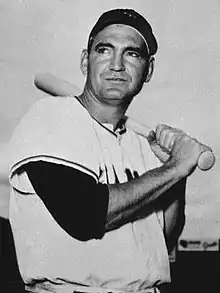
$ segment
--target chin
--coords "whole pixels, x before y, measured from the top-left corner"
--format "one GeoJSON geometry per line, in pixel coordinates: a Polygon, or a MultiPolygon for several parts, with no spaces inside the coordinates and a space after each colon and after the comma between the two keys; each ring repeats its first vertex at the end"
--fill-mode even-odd
{"type": "Polygon", "coordinates": [[[109,93],[105,93],[105,95],[103,95],[103,97],[107,104],[114,106],[120,106],[124,105],[125,106],[129,105],[132,99],[130,95],[122,93],[115,93],[112,91],[109,93]]]}
{"type": "Polygon", "coordinates": [[[129,92],[124,90],[125,89],[115,88],[110,88],[112,89],[108,89],[103,92],[103,96],[107,98],[108,97],[112,99],[121,99],[119,100],[126,98],[126,97],[131,95],[130,94],[129,92]]]}
{"type": "Polygon", "coordinates": [[[123,102],[126,98],[125,99],[124,95],[119,95],[111,93],[109,94],[108,94],[103,97],[105,100],[111,104],[123,104],[123,102]]]}

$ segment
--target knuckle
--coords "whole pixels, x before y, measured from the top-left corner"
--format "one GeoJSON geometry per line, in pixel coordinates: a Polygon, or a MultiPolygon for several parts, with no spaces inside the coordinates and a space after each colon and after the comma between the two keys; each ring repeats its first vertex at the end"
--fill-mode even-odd
{"type": "Polygon", "coordinates": [[[160,132],[161,131],[166,129],[170,126],[168,126],[164,124],[158,124],[156,127],[156,131],[160,132]]]}
{"type": "Polygon", "coordinates": [[[163,129],[163,125],[162,124],[158,124],[156,127],[156,131],[155,129],[157,135],[159,136],[161,132],[163,129]]]}
{"type": "Polygon", "coordinates": [[[190,142],[191,140],[191,138],[185,134],[183,133],[178,135],[180,136],[179,137],[185,142],[190,142]]]}

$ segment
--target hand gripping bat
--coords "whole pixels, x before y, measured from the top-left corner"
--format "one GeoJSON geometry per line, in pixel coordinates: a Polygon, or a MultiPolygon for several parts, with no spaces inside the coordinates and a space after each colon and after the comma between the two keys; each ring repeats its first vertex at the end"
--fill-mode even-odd
{"type": "MultiPolygon", "coordinates": [[[[68,82],[48,73],[43,73],[45,74],[40,74],[36,75],[34,82],[37,88],[53,96],[74,96],[78,94],[79,90],[74,86],[68,82]]],[[[206,150],[202,152],[198,158],[197,164],[200,170],[206,171],[213,167],[215,160],[215,156],[210,147],[206,146],[202,144],[206,150]]],[[[149,131],[152,137],[152,130],[145,125],[139,123],[127,116],[126,122],[126,126],[131,129],[137,133],[149,139],[149,131]]]]}

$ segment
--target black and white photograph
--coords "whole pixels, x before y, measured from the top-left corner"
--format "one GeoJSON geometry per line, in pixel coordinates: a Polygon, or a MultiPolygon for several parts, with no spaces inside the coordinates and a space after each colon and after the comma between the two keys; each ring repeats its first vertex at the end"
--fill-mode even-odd
{"type": "Polygon", "coordinates": [[[206,0],[117,0],[0,0],[0,293],[35,293],[195,293],[220,292],[219,278],[220,256],[220,17],[220,0],[206,0]]]}

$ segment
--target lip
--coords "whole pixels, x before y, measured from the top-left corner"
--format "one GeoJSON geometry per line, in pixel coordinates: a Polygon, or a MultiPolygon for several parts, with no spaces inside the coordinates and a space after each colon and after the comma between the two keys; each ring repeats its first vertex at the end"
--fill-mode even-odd
{"type": "Polygon", "coordinates": [[[113,82],[118,82],[119,83],[128,81],[127,80],[127,79],[120,77],[109,77],[105,78],[105,80],[113,82]]]}

